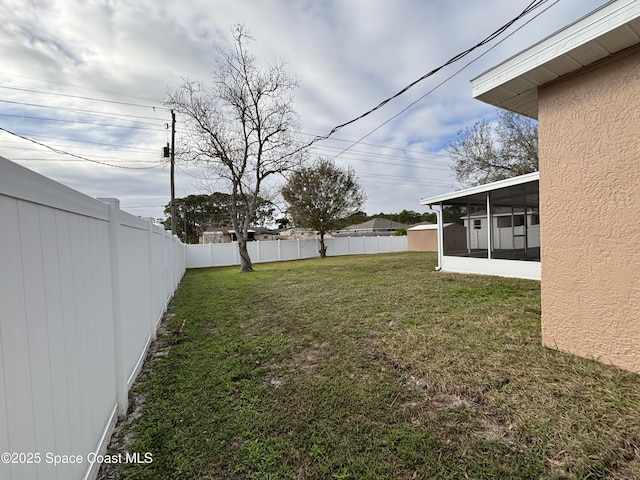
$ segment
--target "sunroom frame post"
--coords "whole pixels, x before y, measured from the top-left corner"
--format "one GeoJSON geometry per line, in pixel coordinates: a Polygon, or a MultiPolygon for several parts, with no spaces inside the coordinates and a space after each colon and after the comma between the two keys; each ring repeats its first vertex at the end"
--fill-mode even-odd
{"type": "Polygon", "coordinates": [[[470,203],[467,203],[467,252],[470,257],[471,255],[471,228],[472,228],[471,224],[470,203]]]}
{"type": "Polygon", "coordinates": [[[490,192],[486,192],[486,200],[487,220],[488,224],[487,233],[487,258],[490,259],[492,258],[493,242],[493,235],[492,231],[493,229],[491,203],[491,197],[490,192]]]}

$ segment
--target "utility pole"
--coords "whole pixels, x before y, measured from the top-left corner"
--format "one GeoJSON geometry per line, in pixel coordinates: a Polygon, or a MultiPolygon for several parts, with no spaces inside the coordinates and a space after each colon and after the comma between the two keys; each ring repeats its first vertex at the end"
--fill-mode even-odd
{"type": "Polygon", "coordinates": [[[171,201],[170,205],[171,209],[171,231],[174,236],[176,233],[176,216],[175,193],[174,173],[175,165],[175,129],[176,119],[174,109],[171,110],[172,122],[171,136],[170,159],[170,172],[171,194],[171,201]]]}

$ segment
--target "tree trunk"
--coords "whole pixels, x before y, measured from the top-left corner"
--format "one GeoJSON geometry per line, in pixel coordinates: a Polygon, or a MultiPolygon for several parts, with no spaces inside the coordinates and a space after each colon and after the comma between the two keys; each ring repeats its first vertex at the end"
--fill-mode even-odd
{"type": "Polygon", "coordinates": [[[238,247],[240,258],[240,262],[241,272],[249,272],[253,271],[252,262],[248,253],[247,246],[247,240],[244,238],[238,238],[238,247]]]}
{"type": "Polygon", "coordinates": [[[320,235],[320,251],[319,249],[320,256],[321,258],[325,258],[327,257],[326,250],[327,252],[327,248],[324,242],[324,235],[322,232],[320,235]]]}

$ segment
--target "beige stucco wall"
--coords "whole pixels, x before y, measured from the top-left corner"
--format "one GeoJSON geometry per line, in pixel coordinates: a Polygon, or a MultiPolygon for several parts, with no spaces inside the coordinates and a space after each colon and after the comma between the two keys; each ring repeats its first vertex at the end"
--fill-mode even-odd
{"type": "Polygon", "coordinates": [[[540,194],[542,277],[542,340],[545,345],[640,372],[640,49],[636,48],[539,89],[540,194]]]}

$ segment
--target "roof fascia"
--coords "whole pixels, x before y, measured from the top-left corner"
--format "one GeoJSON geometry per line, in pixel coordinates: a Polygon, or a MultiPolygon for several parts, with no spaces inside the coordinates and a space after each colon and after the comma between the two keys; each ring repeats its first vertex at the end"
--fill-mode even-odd
{"type": "Polygon", "coordinates": [[[634,18],[640,16],[640,3],[636,0],[614,0],[577,21],[480,75],[472,80],[472,94],[475,98],[546,63],[559,57],[625,24],[634,18]]]}
{"type": "Polygon", "coordinates": [[[518,176],[461,190],[429,198],[421,199],[420,204],[423,205],[430,205],[447,202],[446,201],[486,192],[497,190],[504,188],[518,185],[539,180],[539,172],[534,172],[527,174],[518,176]]]}

